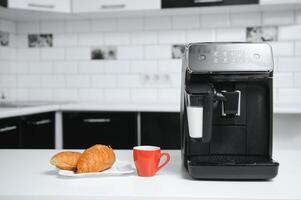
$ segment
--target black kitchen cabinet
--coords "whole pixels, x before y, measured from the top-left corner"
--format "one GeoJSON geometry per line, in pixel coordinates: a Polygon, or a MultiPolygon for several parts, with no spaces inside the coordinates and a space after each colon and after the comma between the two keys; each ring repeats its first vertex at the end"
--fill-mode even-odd
{"type": "Polygon", "coordinates": [[[22,124],[21,135],[21,148],[28,149],[51,149],[55,148],[55,117],[54,113],[45,113],[41,114],[38,114],[26,116],[21,117],[22,124]]]}
{"type": "Polygon", "coordinates": [[[162,113],[146,112],[141,114],[141,145],[152,145],[159,146],[163,149],[180,149],[180,113],[162,113]]]}
{"type": "Polygon", "coordinates": [[[63,142],[64,148],[69,149],[84,149],[91,146],[95,144],[102,144],[109,145],[115,149],[131,149],[137,145],[137,118],[136,113],[120,112],[68,112],[63,114],[63,142]]]}
{"type": "Polygon", "coordinates": [[[0,119],[0,148],[2,149],[6,149],[19,148],[20,146],[20,122],[19,118],[6,118],[4,119],[0,119]]]}

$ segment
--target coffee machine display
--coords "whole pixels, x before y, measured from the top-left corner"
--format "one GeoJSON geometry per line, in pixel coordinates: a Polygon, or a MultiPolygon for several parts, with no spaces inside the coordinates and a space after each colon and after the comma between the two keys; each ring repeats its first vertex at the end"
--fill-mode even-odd
{"type": "Polygon", "coordinates": [[[196,43],[187,45],[183,61],[181,103],[181,128],[182,150],[182,159],[185,167],[193,178],[200,179],[272,179],[277,175],[279,164],[272,159],[272,129],[273,107],[273,61],[271,48],[268,44],[258,43],[196,43]]]}

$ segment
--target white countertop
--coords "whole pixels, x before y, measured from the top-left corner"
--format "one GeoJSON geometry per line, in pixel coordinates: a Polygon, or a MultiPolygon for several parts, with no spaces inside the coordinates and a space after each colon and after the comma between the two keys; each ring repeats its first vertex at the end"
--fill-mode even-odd
{"type": "MultiPolygon", "coordinates": [[[[58,151],[52,150],[0,150],[1,165],[0,166],[0,199],[17,200],[15,199],[46,200],[61,199],[65,200],[90,199],[96,200],[105,199],[121,200],[152,199],[168,200],[206,199],[241,199],[271,199],[275,200],[284,199],[301,199],[301,188],[300,184],[301,174],[301,151],[279,151],[274,153],[274,159],[280,163],[279,174],[274,180],[270,181],[201,181],[191,180],[185,171],[181,167],[180,151],[169,151],[171,154],[171,162],[155,176],[146,178],[140,177],[134,174],[124,176],[79,178],[68,178],[57,175],[57,171],[49,164],[49,160],[53,154],[58,151]]],[[[132,151],[126,150],[118,150],[116,159],[132,161],[132,151]]]]}
{"type": "Polygon", "coordinates": [[[171,104],[156,104],[144,103],[146,104],[138,103],[130,103],[126,102],[122,104],[120,103],[96,102],[48,102],[44,103],[39,101],[37,104],[31,103],[32,106],[20,107],[13,108],[11,107],[0,107],[0,118],[14,117],[19,116],[42,113],[44,112],[67,111],[121,111],[128,112],[180,112],[180,108],[179,105],[171,104]]]}
{"type": "MultiPolygon", "coordinates": [[[[180,112],[180,105],[176,104],[172,104],[164,103],[166,104],[142,103],[138,103],[128,102],[120,103],[98,102],[38,102],[35,106],[35,102],[30,103],[31,106],[12,108],[8,108],[0,107],[0,118],[4,118],[11,117],[41,113],[45,112],[66,111],[114,111],[137,112],[180,112]]],[[[279,114],[301,114],[301,104],[275,104],[274,107],[274,113],[279,114]]]]}

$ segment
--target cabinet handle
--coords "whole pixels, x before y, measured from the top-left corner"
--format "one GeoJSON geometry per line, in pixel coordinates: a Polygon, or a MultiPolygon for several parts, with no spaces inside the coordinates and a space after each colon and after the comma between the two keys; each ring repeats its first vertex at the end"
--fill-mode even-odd
{"type": "Polygon", "coordinates": [[[27,6],[30,7],[41,8],[50,9],[54,9],[55,7],[55,5],[47,4],[48,5],[40,4],[32,3],[28,3],[27,6]]]}
{"type": "Polygon", "coordinates": [[[5,127],[0,129],[0,133],[2,133],[10,131],[17,129],[17,126],[8,126],[10,127],[5,127]]]}
{"type": "Polygon", "coordinates": [[[39,125],[50,124],[52,121],[48,119],[43,120],[31,122],[28,123],[35,125],[39,125]]]}
{"type": "Polygon", "coordinates": [[[194,0],[194,3],[212,3],[223,2],[223,0],[194,0]]]}
{"type": "Polygon", "coordinates": [[[126,7],[126,5],[124,4],[113,4],[109,5],[102,5],[101,4],[100,9],[122,9],[126,7]]]}
{"type": "Polygon", "coordinates": [[[111,121],[111,119],[109,118],[93,118],[95,119],[92,118],[90,119],[84,119],[83,121],[86,123],[110,123],[111,121]]]}

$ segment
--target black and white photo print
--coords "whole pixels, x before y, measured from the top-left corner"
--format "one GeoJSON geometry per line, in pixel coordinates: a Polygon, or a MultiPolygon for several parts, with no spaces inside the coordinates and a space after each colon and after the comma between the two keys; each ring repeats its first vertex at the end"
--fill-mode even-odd
{"type": "Polygon", "coordinates": [[[185,49],[185,45],[181,44],[175,44],[177,45],[173,45],[172,48],[172,58],[175,59],[182,59],[182,58],[184,55],[185,49]]]}
{"type": "Polygon", "coordinates": [[[264,42],[273,41],[277,41],[278,37],[278,27],[274,26],[264,27],[258,26],[260,27],[247,27],[246,32],[247,41],[250,42],[264,42]]]}
{"type": "Polygon", "coordinates": [[[52,47],[53,45],[53,35],[51,34],[28,34],[28,46],[32,48],[39,47],[52,47]]]}
{"type": "Polygon", "coordinates": [[[0,46],[1,46],[5,47],[9,45],[9,33],[8,32],[0,31],[0,46]]]}
{"type": "Polygon", "coordinates": [[[92,48],[91,51],[91,59],[94,60],[116,60],[117,56],[117,48],[114,46],[103,46],[105,47],[100,47],[92,48]]]}

